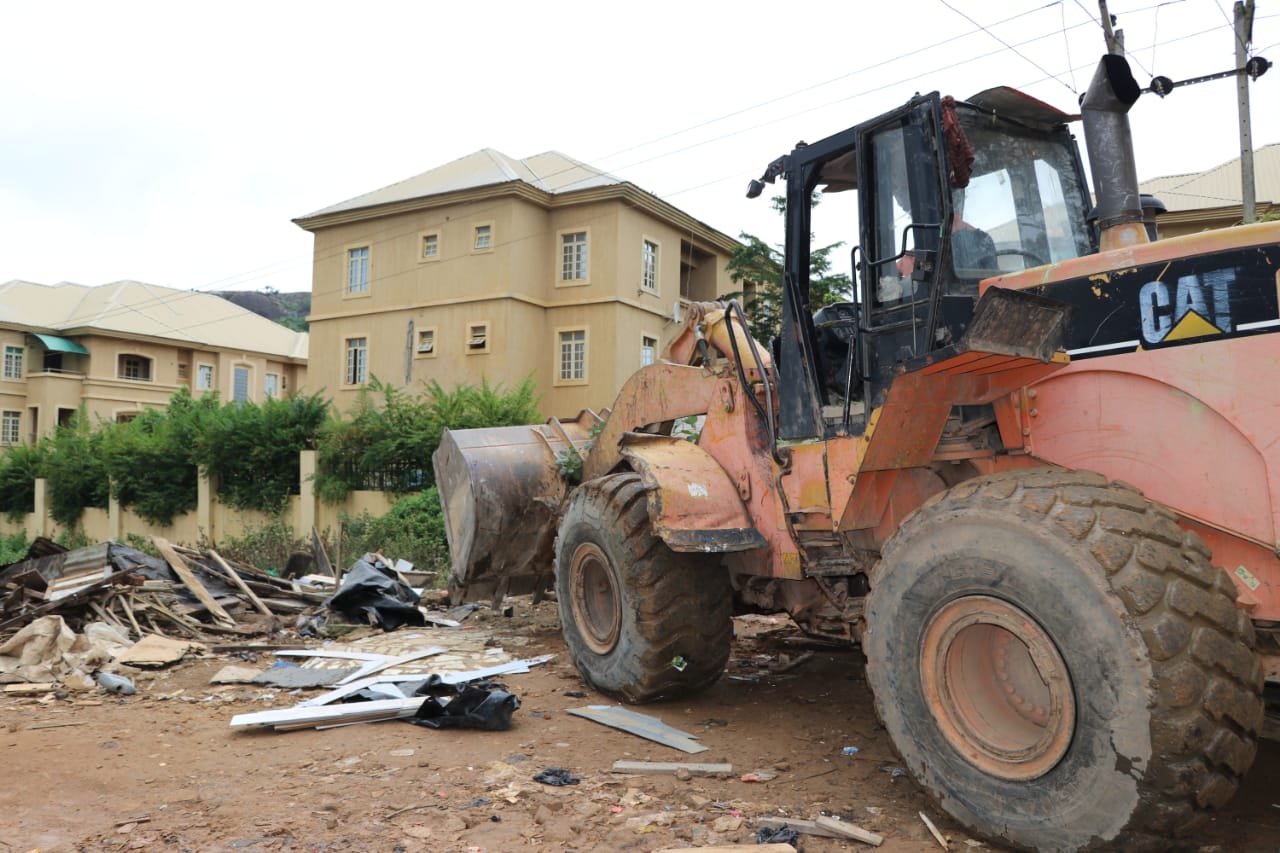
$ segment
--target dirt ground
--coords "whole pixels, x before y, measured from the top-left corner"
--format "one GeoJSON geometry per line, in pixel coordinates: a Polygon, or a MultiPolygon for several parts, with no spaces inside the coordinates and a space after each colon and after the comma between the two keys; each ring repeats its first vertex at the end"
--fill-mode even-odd
{"type": "MultiPolygon", "coordinates": [[[[740,618],[730,669],[712,689],[694,699],[640,708],[700,738],[710,751],[694,756],[565,713],[567,708],[612,702],[586,689],[563,650],[553,604],[516,599],[512,618],[482,610],[456,630],[486,632],[518,658],[555,652],[551,663],[502,680],[523,702],[507,732],[433,730],[394,721],[287,733],[229,729],[234,714],[291,706],[304,697],[255,686],[210,686],[209,677],[227,663],[244,663],[232,655],[209,656],[141,677],[136,697],[75,694],[66,698],[2,700],[0,719],[5,771],[0,796],[0,851],[395,851],[404,853],[630,851],[754,842],[756,817],[836,815],[885,836],[885,853],[938,850],[917,813],[924,810],[951,840],[951,850],[999,850],[975,840],[943,815],[899,768],[891,747],[875,719],[858,650],[807,646],[786,619],[740,618]],[[731,762],[735,775],[721,779],[614,775],[610,766],[618,760],[731,762]],[[582,779],[578,785],[550,788],[531,779],[549,767],[565,768],[582,779]],[[810,651],[814,655],[786,673],[771,673],[767,665],[810,651]],[[755,771],[771,780],[745,783],[739,776],[755,771]]],[[[1244,789],[1189,848],[1204,851],[1277,850],[1280,841],[1280,745],[1266,742],[1244,789]]],[[[871,849],[861,844],[802,835],[798,847],[805,853],[871,849]]],[[[269,641],[294,642],[286,633],[269,641]]]]}

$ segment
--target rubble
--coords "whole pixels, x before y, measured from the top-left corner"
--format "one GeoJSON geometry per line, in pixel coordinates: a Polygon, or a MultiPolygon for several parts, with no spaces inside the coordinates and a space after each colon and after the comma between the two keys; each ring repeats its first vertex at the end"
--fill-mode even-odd
{"type": "Polygon", "coordinates": [[[112,541],[70,551],[56,551],[57,546],[43,539],[31,558],[0,569],[0,633],[21,628],[49,614],[61,617],[74,629],[92,621],[108,624],[136,641],[147,635],[203,640],[212,635],[252,635],[275,629],[277,617],[287,617],[320,604],[329,593],[309,590],[254,567],[226,560],[214,550],[201,552],[156,539],[152,540],[164,559],[112,541]]]}

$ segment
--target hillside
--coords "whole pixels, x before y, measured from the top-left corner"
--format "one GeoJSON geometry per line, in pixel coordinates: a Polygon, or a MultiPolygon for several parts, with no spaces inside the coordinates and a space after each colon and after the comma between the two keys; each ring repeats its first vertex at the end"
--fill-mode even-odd
{"type": "Polygon", "coordinates": [[[311,292],[290,292],[284,293],[268,289],[264,291],[213,291],[214,294],[228,300],[241,307],[296,331],[308,331],[306,318],[310,312],[311,292]]]}

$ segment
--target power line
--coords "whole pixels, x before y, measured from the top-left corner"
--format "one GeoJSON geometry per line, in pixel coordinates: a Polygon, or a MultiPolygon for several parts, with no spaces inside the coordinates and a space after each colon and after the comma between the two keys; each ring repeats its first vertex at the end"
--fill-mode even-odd
{"type": "Polygon", "coordinates": [[[939,0],[940,3],[981,29],[1005,47],[1027,62],[1056,80],[1074,94],[1078,95],[1078,91],[1072,86],[1046,70],[1041,65],[1025,55],[1002,39],[989,29],[979,23],[967,14],[954,7],[946,0],[939,0]]]}

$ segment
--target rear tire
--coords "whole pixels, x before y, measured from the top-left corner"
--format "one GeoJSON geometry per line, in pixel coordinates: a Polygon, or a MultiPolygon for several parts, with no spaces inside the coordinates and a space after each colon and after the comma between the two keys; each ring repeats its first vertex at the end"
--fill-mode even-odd
{"type": "Polygon", "coordinates": [[[1203,542],[1178,527],[1171,512],[1096,474],[1039,468],[984,477],[955,486],[912,515],[888,544],[872,577],[863,644],[878,712],[907,767],[946,812],[978,833],[1021,848],[1075,850],[1105,847],[1168,849],[1169,839],[1193,831],[1232,796],[1255,755],[1262,712],[1262,667],[1252,648],[1253,624],[1235,604],[1236,587],[1225,573],[1211,565],[1203,542]]]}
{"type": "Polygon", "coordinates": [[[594,688],[634,704],[695,693],[713,684],[721,674],[730,654],[732,595],[727,571],[709,555],[673,553],[652,530],[644,489],[637,474],[621,473],[585,483],[574,492],[561,523],[556,545],[556,589],[563,632],[571,657],[585,680],[594,688]]]}

